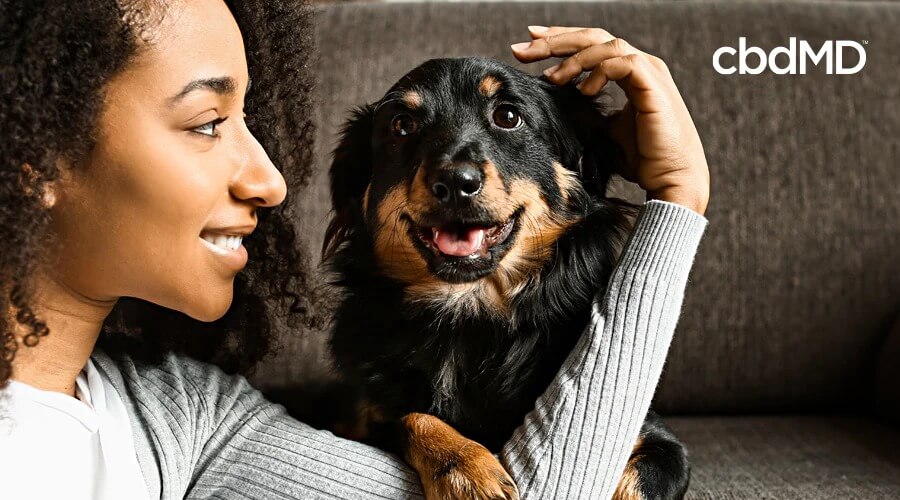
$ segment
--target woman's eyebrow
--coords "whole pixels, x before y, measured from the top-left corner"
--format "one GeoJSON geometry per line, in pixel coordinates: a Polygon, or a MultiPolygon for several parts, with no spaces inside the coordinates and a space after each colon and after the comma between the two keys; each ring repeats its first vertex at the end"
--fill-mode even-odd
{"type": "Polygon", "coordinates": [[[168,99],[168,103],[170,107],[174,106],[192,92],[200,90],[209,90],[221,95],[227,95],[235,93],[236,85],[235,81],[232,77],[225,76],[219,77],[200,79],[195,80],[189,83],[176,95],[168,99]]]}

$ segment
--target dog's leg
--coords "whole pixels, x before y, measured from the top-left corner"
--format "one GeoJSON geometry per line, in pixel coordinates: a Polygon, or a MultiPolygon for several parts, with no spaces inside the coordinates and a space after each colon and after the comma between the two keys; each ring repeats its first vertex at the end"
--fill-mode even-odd
{"type": "Polygon", "coordinates": [[[614,500],[675,500],[683,498],[687,490],[690,478],[690,470],[685,447],[665,425],[660,417],[651,411],[647,416],[621,479],[613,496],[614,500]]]}
{"type": "Polygon", "coordinates": [[[401,434],[400,445],[403,457],[420,475],[427,500],[457,499],[474,500],[492,499],[505,500],[514,500],[519,498],[517,487],[500,462],[489,450],[480,444],[463,436],[450,426],[435,416],[421,413],[410,413],[401,419],[401,434]]]}

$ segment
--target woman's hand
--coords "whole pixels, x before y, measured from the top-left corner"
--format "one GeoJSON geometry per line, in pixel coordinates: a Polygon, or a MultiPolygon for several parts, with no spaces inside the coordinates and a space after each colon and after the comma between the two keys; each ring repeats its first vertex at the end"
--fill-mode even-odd
{"type": "Polygon", "coordinates": [[[530,26],[529,30],[533,40],[512,45],[513,55],[522,62],[532,62],[554,57],[565,57],[562,62],[545,70],[545,75],[555,84],[566,84],[586,71],[591,73],[578,86],[583,94],[596,96],[609,81],[615,81],[624,91],[628,100],[624,108],[612,116],[611,133],[625,150],[627,163],[620,175],[647,191],[648,197],[680,204],[704,215],[708,203],[710,184],[709,173],[703,148],[695,126],[665,63],[659,58],[636,49],[625,41],[599,28],[552,27],[530,26]]]}

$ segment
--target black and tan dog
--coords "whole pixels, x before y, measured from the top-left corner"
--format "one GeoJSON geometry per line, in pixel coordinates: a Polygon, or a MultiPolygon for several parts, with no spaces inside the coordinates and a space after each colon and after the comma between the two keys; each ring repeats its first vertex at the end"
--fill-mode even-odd
{"type": "MultiPolygon", "coordinates": [[[[593,98],[584,96],[572,85],[558,86],[490,59],[465,58],[429,60],[400,79],[379,102],[357,109],[345,127],[330,171],[334,213],[322,251],[344,293],[330,344],[338,372],[352,394],[348,408],[332,427],[340,434],[371,442],[401,454],[419,473],[430,498],[517,498],[516,487],[489,450],[497,451],[534,405],[589,322],[592,301],[608,281],[614,262],[614,251],[626,232],[628,204],[605,197],[607,183],[620,152],[606,131],[607,121],[593,98]]],[[[618,498],[681,498],[688,486],[689,470],[684,449],[655,414],[649,414],[617,493],[618,498]]]]}

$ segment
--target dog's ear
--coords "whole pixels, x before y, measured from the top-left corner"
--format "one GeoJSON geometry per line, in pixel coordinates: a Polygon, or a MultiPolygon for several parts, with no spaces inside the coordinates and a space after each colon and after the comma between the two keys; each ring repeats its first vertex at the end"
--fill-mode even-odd
{"type": "Polygon", "coordinates": [[[361,215],[363,196],[372,176],[372,137],[374,110],[374,105],[366,105],[353,110],[350,117],[344,125],[340,134],[340,142],[333,152],[333,159],[329,172],[333,216],[326,230],[322,248],[322,260],[328,260],[346,240],[350,237],[355,217],[361,215]]]}
{"type": "Polygon", "coordinates": [[[606,111],[600,103],[600,97],[583,95],[575,86],[576,81],[562,86],[554,86],[552,93],[567,125],[559,128],[557,140],[563,155],[562,161],[566,167],[577,170],[587,192],[593,196],[605,196],[608,183],[613,173],[620,171],[626,159],[622,149],[609,132],[609,119],[606,111]]]}

